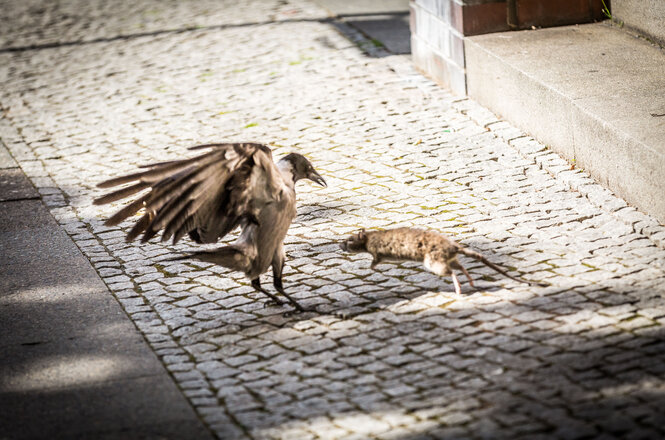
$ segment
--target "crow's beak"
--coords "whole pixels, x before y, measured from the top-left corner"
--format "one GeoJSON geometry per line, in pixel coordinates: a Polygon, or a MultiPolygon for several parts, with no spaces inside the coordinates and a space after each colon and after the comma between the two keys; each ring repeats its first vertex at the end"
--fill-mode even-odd
{"type": "Polygon", "coordinates": [[[320,185],[327,188],[327,184],[323,178],[317,171],[313,170],[307,175],[307,178],[320,185]]]}
{"type": "Polygon", "coordinates": [[[340,249],[344,251],[347,251],[347,246],[346,242],[340,242],[339,245],[340,249]]]}

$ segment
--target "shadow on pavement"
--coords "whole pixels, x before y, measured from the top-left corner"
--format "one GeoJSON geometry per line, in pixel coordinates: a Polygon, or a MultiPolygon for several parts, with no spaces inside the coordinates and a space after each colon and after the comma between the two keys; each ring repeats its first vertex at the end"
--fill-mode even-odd
{"type": "MultiPolygon", "coordinates": [[[[403,13],[388,14],[360,13],[342,16],[326,17],[306,19],[291,19],[259,21],[236,24],[226,24],[207,26],[189,26],[173,29],[169,29],[118,35],[114,36],[73,41],[61,41],[20,46],[0,47],[0,53],[8,53],[41,50],[61,47],[76,46],[109,42],[192,32],[214,31],[226,29],[281,24],[308,22],[330,23],[349,38],[354,39],[345,25],[344,21],[358,30],[368,38],[376,47],[381,48],[385,47],[391,54],[410,54],[410,34],[408,22],[408,16],[403,13]],[[365,20],[358,19],[366,16],[365,20]]],[[[368,55],[373,56],[371,52],[365,51],[368,55]]]]}
{"type": "MultiPolygon", "coordinates": [[[[504,327],[474,317],[479,311],[470,306],[467,313],[434,308],[419,313],[416,320],[403,316],[392,319],[380,313],[355,318],[363,323],[348,333],[333,329],[321,336],[335,342],[330,349],[307,356],[313,348],[306,344],[296,347],[302,354],[300,370],[259,381],[262,386],[249,382],[238,383],[259,401],[270,402],[278,392],[285,400],[279,408],[263,407],[270,412],[278,411],[287,419],[304,419],[313,432],[343,426],[360,433],[365,425],[368,435],[386,428],[385,421],[404,420],[404,433],[399,435],[400,428],[392,428],[390,438],[406,439],[479,437],[486,438],[529,438],[537,433],[555,438],[589,438],[603,435],[650,439],[662,438],[665,430],[660,422],[665,401],[665,332],[645,327],[632,331],[628,320],[625,328],[599,324],[607,315],[587,309],[582,304],[545,329],[542,321],[522,322],[514,320],[504,327]],[[565,319],[577,313],[585,314],[588,323],[565,324],[565,319]],[[317,370],[318,374],[301,376],[309,369],[317,370]],[[293,382],[289,391],[283,386],[293,382]]],[[[515,304],[499,303],[482,311],[501,315],[499,319],[510,320],[516,306],[537,313],[551,313],[553,308],[541,306],[541,296],[515,304]]],[[[300,425],[290,420],[277,427],[266,419],[262,424],[260,410],[252,413],[256,433],[269,432],[296,433],[300,425]]],[[[267,371],[278,370],[283,359],[263,359],[267,371]]],[[[303,324],[294,321],[290,324],[297,328],[303,324]]],[[[237,419],[244,420],[241,410],[237,419]]],[[[260,357],[262,350],[254,352],[260,357]]]]}

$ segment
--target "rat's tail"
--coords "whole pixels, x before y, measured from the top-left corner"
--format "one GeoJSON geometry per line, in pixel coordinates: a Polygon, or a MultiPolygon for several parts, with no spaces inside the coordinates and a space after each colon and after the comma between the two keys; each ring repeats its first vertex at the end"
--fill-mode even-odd
{"type": "Polygon", "coordinates": [[[549,284],[540,282],[536,282],[527,280],[517,277],[513,276],[509,274],[502,268],[486,259],[483,255],[475,251],[460,247],[458,252],[464,255],[468,256],[477,260],[505,276],[516,281],[529,284],[530,285],[535,285],[543,287],[548,286],[549,284]]]}

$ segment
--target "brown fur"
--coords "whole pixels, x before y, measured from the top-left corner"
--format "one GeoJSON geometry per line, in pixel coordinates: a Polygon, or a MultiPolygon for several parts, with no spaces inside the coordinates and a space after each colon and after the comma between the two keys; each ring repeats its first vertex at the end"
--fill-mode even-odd
{"type": "Polygon", "coordinates": [[[512,276],[477,252],[468,249],[444,235],[434,231],[429,231],[411,228],[399,228],[379,231],[368,231],[362,230],[339,244],[342,250],[354,253],[366,252],[371,254],[373,258],[371,265],[372,269],[383,260],[419,261],[424,263],[426,268],[437,275],[452,277],[456,293],[461,295],[461,287],[453,269],[460,270],[469,280],[470,286],[474,286],[472,278],[463,266],[458,262],[457,255],[461,254],[471,257],[513,280],[534,285],[544,285],[512,276]]]}

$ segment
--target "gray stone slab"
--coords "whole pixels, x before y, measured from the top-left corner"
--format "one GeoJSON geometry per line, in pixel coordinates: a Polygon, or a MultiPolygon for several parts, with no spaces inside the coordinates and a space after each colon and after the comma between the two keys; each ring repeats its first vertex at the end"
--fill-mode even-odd
{"type": "MultiPolygon", "coordinates": [[[[105,291],[82,289],[77,285],[61,284],[56,291],[48,286],[37,287],[31,286],[19,289],[15,288],[13,295],[4,294],[0,299],[0,309],[2,316],[0,323],[0,347],[15,344],[29,344],[68,338],[95,335],[103,335],[116,332],[133,332],[134,328],[129,322],[122,320],[125,316],[115,300],[105,291]]],[[[0,287],[1,292],[7,289],[5,282],[0,287]]],[[[0,277],[5,278],[7,274],[1,273],[0,277]]],[[[32,268],[26,267],[26,272],[32,268]]]]}
{"type": "Polygon", "coordinates": [[[611,11],[614,19],[621,22],[627,26],[647,35],[659,42],[661,45],[665,45],[665,7],[665,3],[661,0],[612,0],[611,5],[611,11]]]}
{"type": "MultiPolygon", "coordinates": [[[[86,281],[92,281],[96,289],[105,288],[103,284],[90,264],[80,265],[82,255],[79,249],[58,225],[39,200],[22,200],[2,203],[0,211],[0,257],[4,264],[0,270],[5,276],[15,272],[19,275],[26,277],[25,281],[35,282],[35,275],[43,276],[54,282],[64,282],[71,273],[71,277],[77,284],[86,281]],[[29,273],[19,273],[14,270],[13,265],[28,265],[34,270],[29,273]],[[38,264],[44,264],[43,270],[39,270],[38,264]]],[[[3,287],[7,288],[9,280],[2,280],[3,287]]],[[[23,282],[18,285],[27,285],[23,282]]]]}
{"type": "Polygon", "coordinates": [[[0,202],[25,199],[38,198],[39,195],[34,187],[19,168],[5,168],[0,170],[0,202]]]}
{"type": "MultiPolygon", "coordinates": [[[[89,335],[71,336],[50,340],[0,346],[0,357],[12,361],[0,363],[0,393],[13,392],[31,392],[37,390],[47,390],[81,386],[99,382],[107,382],[163,374],[163,368],[141,335],[120,324],[110,327],[104,334],[94,333],[89,335]]],[[[86,313],[81,309],[80,314],[86,313]]]]}
{"type": "Polygon", "coordinates": [[[0,412],[3,416],[1,437],[14,439],[53,438],[212,438],[155,355],[85,257],[38,200],[23,200],[0,203],[0,220],[0,314],[0,412]]]}
{"type": "Polygon", "coordinates": [[[469,95],[559,152],[620,196],[641,209],[665,221],[665,140],[665,117],[656,116],[665,113],[665,54],[653,46],[605,24],[592,24],[528,31],[484,35],[467,38],[466,51],[469,95]]]}
{"type": "Polygon", "coordinates": [[[0,233],[7,233],[12,234],[16,232],[28,229],[40,229],[60,231],[58,225],[52,216],[44,207],[40,200],[26,200],[24,201],[15,201],[3,203],[0,212],[0,233]]]}
{"type": "Polygon", "coordinates": [[[14,168],[18,168],[18,165],[6,148],[0,139],[0,169],[14,168]]]}
{"type": "Polygon", "coordinates": [[[84,383],[59,389],[46,389],[38,387],[22,391],[0,392],[0,412],[3,416],[2,436],[13,440],[34,439],[127,439],[131,438],[152,439],[212,439],[211,435],[194,416],[192,409],[166,375],[112,381],[84,383]]]}
{"type": "MultiPolygon", "coordinates": [[[[60,230],[44,229],[27,229],[25,230],[19,230],[13,233],[6,231],[0,232],[0,251],[3,261],[6,265],[14,265],[29,264],[37,262],[41,260],[46,261],[50,261],[45,258],[49,252],[57,252],[63,258],[68,259],[82,256],[79,249],[74,246],[64,232],[60,230]]],[[[51,261],[52,265],[51,269],[58,272],[65,274],[69,268],[65,265],[72,262],[63,260],[55,261],[51,261]]],[[[9,267],[4,270],[10,270],[9,267]]],[[[7,208],[6,204],[2,205],[7,208]]]]}
{"type": "Polygon", "coordinates": [[[389,51],[394,54],[407,54],[411,53],[410,40],[409,15],[378,15],[376,16],[371,16],[361,20],[347,20],[349,24],[357,28],[377,42],[380,42],[389,51]]]}
{"type": "Polygon", "coordinates": [[[315,0],[315,2],[327,9],[331,14],[343,16],[346,15],[368,15],[394,13],[408,13],[408,0],[315,0]]]}
{"type": "Polygon", "coordinates": [[[317,0],[317,3],[324,7],[331,15],[343,18],[346,22],[362,32],[377,43],[381,44],[390,52],[394,54],[406,54],[411,53],[410,42],[409,15],[409,0],[317,0]]]}

